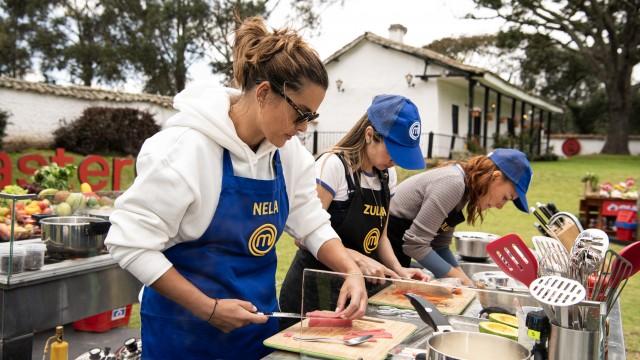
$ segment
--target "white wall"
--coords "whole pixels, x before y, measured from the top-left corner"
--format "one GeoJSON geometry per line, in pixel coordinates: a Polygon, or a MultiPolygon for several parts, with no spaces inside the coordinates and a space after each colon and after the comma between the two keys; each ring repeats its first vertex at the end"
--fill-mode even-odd
{"type": "Polygon", "coordinates": [[[21,91],[5,88],[0,88],[0,109],[10,112],[9,124],[7,128],[7,135],[4,141],[23,139],[39,141],[52,141],[53,133],[59,126],[59,120],[64,119],[71,121],[79,117],[85,108],[97,106],[112,107],[129,107],[150,112],[161,127],[169,117],[174,114],[175,110],[165,108],[155,104],[143,102],[124,103],[120,102],[86,100],[63,96],[58,96],[25,91],[21,91]]]}
{"type": "MultiPolygon", "coordinates": [[[[436,131],[437,123],[432,119],[437,119],[438,104],[437,99],[437,90],[434,81],[426,82],[413,78],[414,87],[408,87],[405,76],[408,72],[414,75],[422,74],[424,67],[424,62],[417,58],[391,50],[385,49],[378,45],[364,41],[340,57],[340,59],[327,65],[330,84],[324,100],[319,110],[320,115],[316,129],[321,132],[346,132],[364,115],[374,96],[381,94],[395,94],[404,96],[412,100],[418,107],[422,122],[422,133],[425,134],[430,131],[436,131]],[[336,79],[342,79],[344,92],[338,92],[335,84],[336,79]]],[[[426,141],[422,140],[424,144],[423,152],[426,157],[426,141]]]]}
{"type": "MultiPolygon", "coordinates": [[[[580,155],[599,154],[603,148],[605,139],[604,136],[600,137],[590,136],[582,137],[573,135],[569,137],[576,137],[580,143],[581,150],[579,154],[580,155]]],[[[553,146],[553,153],[559,156],[563,157],[565,156],[562,151],[562,145],[568,136],[556,135],[552,135],[551,138],[550,145],[553,146]]],[[[629,141],[629,150],[632,155],[640,155],[640,138],[634,136],[629,141]]],[[[546,143],[546,138],[542,142],[543,150],[546,143]]]]}

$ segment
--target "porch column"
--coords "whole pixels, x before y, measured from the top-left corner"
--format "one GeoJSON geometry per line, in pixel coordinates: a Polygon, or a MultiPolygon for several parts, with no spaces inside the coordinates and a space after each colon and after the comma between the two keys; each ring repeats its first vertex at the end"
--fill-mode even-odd
{"type": "Polygon", "coordinates": [[[516,97],[512,98],[511,116],[509,121],[508,130],[510,136],[515,137],[515,125],[516,105],[516,97]]]}
{"type": "Polygon", "coordinates": [[[546,144],[546,153],[549,153],[550,149],[550,145],[551,125],[551,121],[552,113],[549,111],[547,114],[546,136],[547,143],[546,144]]]}
{"type": "Polygon", "coordinates": [[[529,154],[533,154],[534,152],[534,147],[535,141],[534,134],[534,130],[536,110],[535,106],[531,105],[531,117],[530,121],[529,138],[530,142],[529,147],[529,154]]]}
{"type": "Polygon", "coordinates": [[[490,91],[489,87],[485,86],[484,100],[483,115],[483,148],[487,149],[487,141],[488,123],[487,118],[489,110],[489,97],[490,91]]]}
{"type": "Polygon", "coordinates": [[[496,127],[495,134],[496,136],[500,136],[500,124],[501,104],[501,96],[502,96],[500,92],[497,92],[496,107],[496,114],[495,118],[496,122],[496,127]]]}
{"type": "Polygon", "coordinates": [[[542,109],[540,109],[539,114],[539,124],[538,128],[537,145],[537,151],[538,155],[541,155],[541,141],[543,122],[544,122],[543,118],[544,114],[544,110],[542,109]]]}
{"type": "Polygon", "coordinates": [[[524,120],[526,104],[523,100],[521,106],[520,126],[519,141],[520,139],[520,150],[524,152],[524,141],[523,137],[524,125],[524,120]]]}
{"type": "Polygon", "coordinates": [[[472,135],[472,121],[473,123],[472,115],[474,104],[474,88],[476,84],[476,80],[469,78],[468,81],[468,102],[467,100],[468,106],[468,124],[467,139],[470,139],[472,135]]]}

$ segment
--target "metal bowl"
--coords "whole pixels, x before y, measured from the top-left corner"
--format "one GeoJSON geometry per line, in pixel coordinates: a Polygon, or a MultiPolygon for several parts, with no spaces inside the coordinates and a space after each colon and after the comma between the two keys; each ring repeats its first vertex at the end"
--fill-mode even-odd
{"type": "Polygon", "coordinates": [[[453,232],[453,235],[458,253],[464,260],[479,261],[484,261],[488,259],[488,254],[486,250],[486,245],[490,242],[498,238],[499,236],[494,234],[482,232],[460,231],[453,232]]]}
{"type": "Polygon", "coordinates": [[[517,311],[514,303],[514,299],[518,300],[521,306],[539,306],[536,300],[530,296],[528,288],[523,284],[511,278],[502,271],[487,271],[476,273],[472,275],[472,280],[477,287],[484,290],[477,291],[477,296],[479,301],[483,308],[501,308],[513,314],[517,311]]]}

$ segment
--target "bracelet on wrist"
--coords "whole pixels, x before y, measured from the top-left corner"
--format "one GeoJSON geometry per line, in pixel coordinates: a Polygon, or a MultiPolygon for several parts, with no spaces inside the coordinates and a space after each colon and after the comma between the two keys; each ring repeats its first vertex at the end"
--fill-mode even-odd
{"type": "Polygon", "coordinates": [[[215,303],[212,311],[207,321],[208,322],[210,322],[213,317],[215,313],[216,309],[217,308],[219,299],[215,298],[214,299],[215,303]]]}

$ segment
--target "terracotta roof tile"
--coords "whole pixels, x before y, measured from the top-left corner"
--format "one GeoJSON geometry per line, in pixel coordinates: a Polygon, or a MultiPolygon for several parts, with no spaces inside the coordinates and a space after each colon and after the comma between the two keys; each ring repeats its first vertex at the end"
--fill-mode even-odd
{"type": "Polygon", "coordinates": [[[0,76],[0,88],[6,88],[23,91],[29,91],[48,95],[63,96],[87,100],[98,100],[118,102],[145,102],[152,103],[167,108],[172,108],[173,101],[172,97],[140,93],[139,94],[114,91],[74,85],[66,86],[35,82],[0,76]]]}

